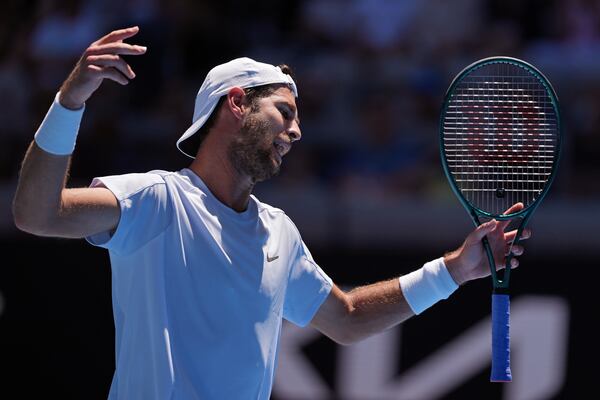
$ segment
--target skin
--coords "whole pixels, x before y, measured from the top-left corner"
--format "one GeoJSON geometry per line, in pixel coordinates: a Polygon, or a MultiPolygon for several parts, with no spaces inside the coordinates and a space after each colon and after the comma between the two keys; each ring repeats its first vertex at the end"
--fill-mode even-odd
{"type": "MultiPolygon", "coordinates": [[[[228,92],[226,100],[217,114],[216,121],[189,168],[201,178],[220,201],[238,212],[245,211],[255,184],[275,175],[281,166],[282,158],[301,137],[295,97],[287,86],[282,85],[269,96],[261,98],[253,108],[241,88],[235,87],[228,92]]],[[[120,210],[115,196],[107,188],[66,188],[71,156],[58,156],[47,153],[32,142],[24,158],[13,203],[14,220],[17,227],[34,235],[71,238],[81,238],[101,232],[112,231],[118,226],[120,210]]],[[[311,322],[312,326],[340,344],[351,344],[409,319],[413,314],[400,289],[397,278],[343,292],[336,284],[311,322]]],[[[136,75],[122,57],[144,55],[146,47],[124,43],[138,32],[137,26],[114,31],[90,45],[61,87],[59,101],[66,108],[79,110],[106,79],[125,86],[136,75]]],[[[460,286],[473,279],[488,277],[490,273],[481,240],[486,235],[492,247],[498,268],[503,268],[505,257],[516,232],[505,232],[508,222],[490,221],[471,232],[459,248],[446,254],[444,260],[450,274],[460,286]]],[[[523,253],[523,247],[515,244],[511,251],[518,256],[523,253]]],[[[523,208],[519,202],[505,212],[510,213],[523,208]]],[[[512,258],[512,268],[518,267],[518,259],[512,258]]],[[[530,237],[530,230],[525,230],[523,239],[530,237]]]]}

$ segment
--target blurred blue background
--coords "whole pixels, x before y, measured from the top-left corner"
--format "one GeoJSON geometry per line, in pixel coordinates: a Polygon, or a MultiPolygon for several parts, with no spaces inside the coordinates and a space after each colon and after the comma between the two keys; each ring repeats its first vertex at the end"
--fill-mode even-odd
{"type": "MultiPolygon", "coordinates": [[[[306,384],[280,381],[303,372],[280,372],[273,399],[420,398],[575,398],[594,382],[586,365],[595,336],[589,325],[599,301],[593,295],[598,279],[600,172],[600,2],[593,0],[453,0],[344,0],[272,1],[113,0],[11,1],[2,3],[0,29],[0,236],[5,255],[0,272],[0,352],[3,362],[0,395],[17,389],[26,398],[52,393],[61,398],[106,398],[114,364],[108,254],[81,241],[32,237],[15,229],[10,208],[21,159],[56,92],[84,49],[93,41],[112,30],[139,24],[141,32],[129,42],[149,46],[146,56],[128,59],[138,77],[124,88],[108,80],[88,102],[73,161],[69,186],[87,186],[94,176],[161,169],[178,170],[190,163],[173,145],[191,122],[195,95],[210,67],[243,55],[274,64],[285,63],[293,68],[299,89],[299,109],[303,139],[285,159],[281,175],[256,187],[260,199],[284,209],[298,226],[315,259],[338,284],[349,287],[406,273],[458,246],[471,227],[470,220],[451,191],[442,170],[438,148],[438,121],[443,94],[456,73],[479,58],[497,55],[517,57],[536,65],[553,84],[561,102],[564,132],[564,150],[557,179],[531,222],[534,233],[512,282],[514,301],[533,295],[549,305],[560,303],[559,342],[566,347],[564,357],[551,343],[542,350],[558,354],[551,365],[534,355],[528,368],[555,372],[555,384],[546,386],[527,375],[530,392],[488,383],[488,366],[435,393],[401,391],[369,395],[344,391],[339,365],[344,351],[322,337],[314,337],[299,350],[323,387],[312,393],[306,384]]],[[[429,355],[451,342],[489,314],[490,281],[473,282],[442,304],[403,325],[390,379],[401,379],[429,355]]]]}

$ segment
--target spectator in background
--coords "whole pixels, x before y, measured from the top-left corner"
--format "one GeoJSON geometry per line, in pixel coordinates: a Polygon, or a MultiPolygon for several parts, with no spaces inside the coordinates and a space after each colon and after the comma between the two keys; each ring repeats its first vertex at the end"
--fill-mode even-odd
{"type": "Polygon", "coordinates": [[[30,44],[31,54],[38,68],[35,78],[36,82],[43,90],[52,91],[56,81],[61,79],[64,72],[77,58],[82,48],[87,47],[99,34],[103,29],[101,21],[101,16],[97,11],[95,2],[86,2],[79,0],[63,0],[65,1],[38,2],[38,23],[33,30],[30,44]]]}
{"type": "Polygon", "coordinates": [[[348,149],[340,158],[335,173],[338,189],[343,193],[366,193],[377,196],[397,195],[401,193],[418,193],[423,190],[427,180],[424,174],[427,169],[425,165],[428,145],[427,140],[431,139],[431,135],[425,135],[420,128],[418,96],[413,97],[414,102],[399,102],[393,91],[406,93],[409,88],[401,88],[394,90],[390,88],[384,89],[378,88],[357,95],[354,104],[354,112],[349,113],[356,116],[360,136],[357,141],[350,144],[348,149]]]}
{"type": "Polygon", "coordinates": [[[32,129],[33,101],[34,86],[29,76],[32,72],[32,65],[26,51],[28,47],[26,42],[27,38],[25,30],[18,30],[13,36],[12,40],[8,41],[9,45],[5,52],[0,53],[0,111],[0,126],[2,130],[0,137],[0,179],[11,179],[16,178],[16,171],[14,163],[21,156],[13,149],[25,147],[28,140],[24,134],[32,129]]]}
{"type": "Polygon", "coordinates": [[[563,16],[562,33],[564,41],[569,44],[575,46],[592,46],[597,47],[600,43],[600,3],[596,0],[570,0],[566,1],[561,1],[557,11],[563,16]]]}
{"type": "Polygon", "coordinates": [[[404,1],[374,0],[354,0],[350,1],[330,0],[314,0],[303,2],[301,14],[306,26],[314,33],[335,43],[350,45],[354,48],[358,47],[369,52],[377,53],[393,51],[404,38],[412,25],[412,21],[422,7],[422,2],[415,0],[404,1]]]}

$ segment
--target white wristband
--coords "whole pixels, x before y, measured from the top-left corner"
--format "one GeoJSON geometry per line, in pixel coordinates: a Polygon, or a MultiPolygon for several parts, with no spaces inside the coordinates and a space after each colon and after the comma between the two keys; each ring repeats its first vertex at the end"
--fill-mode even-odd
{"type": "Polygon", "coordinates": [[[419,314],[439,301],[448,298],[458,287],[448,271],[445,265],[442,257],[427,263],[421,268],[399,278],[400,287],[407,302],[415,314],[419,314]]]}
{"type": "Polygon", "coordinates": [[[73,153],[77,136],[85,105],[77,110],[71,110],[66,108],[59,103],[59,96],[60,92],[58,92],[44,119],[35,134],[34,139],[38,146],[46,152],[57,155],[69,155],[73,153]]]}

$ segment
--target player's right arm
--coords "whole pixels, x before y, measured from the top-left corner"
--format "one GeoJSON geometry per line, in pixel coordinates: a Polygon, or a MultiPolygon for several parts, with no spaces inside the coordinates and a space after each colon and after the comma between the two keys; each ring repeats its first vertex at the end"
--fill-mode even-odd
{"type": "MultiPolygon", "coordinates": [[[[32,142],[27,151],[20,170],[17,188],[13,201],[13,213],[16,226],[22,230],[36,235],[80,238],[116,228],[120,217],[119,205],[114,195],[106,187],[71,189],[66,188],[71,155],[60,151],[55,152],[51,151],[54,142],[65,142],[46,135],[46,142],[42,147],[37,140],[32,142]]],[[[137,27],[112,31],[88,47],[67,79],[62,85],[55,105],[56,111],[67,119],[71,117],[68,113],[75,113],[83,108],[86,101],[98,88],[104,79],[109,79],[124,85],[136,76],[129,65],[122,59],[121,55],[140,55],[145,53],[145,47],[124,43],[123,40],[133,36],[139,31],[137,27]]],[[[72,135],[74,144],[75,132],[56,132],[52,131],[52,135],[72,135]]]]}

